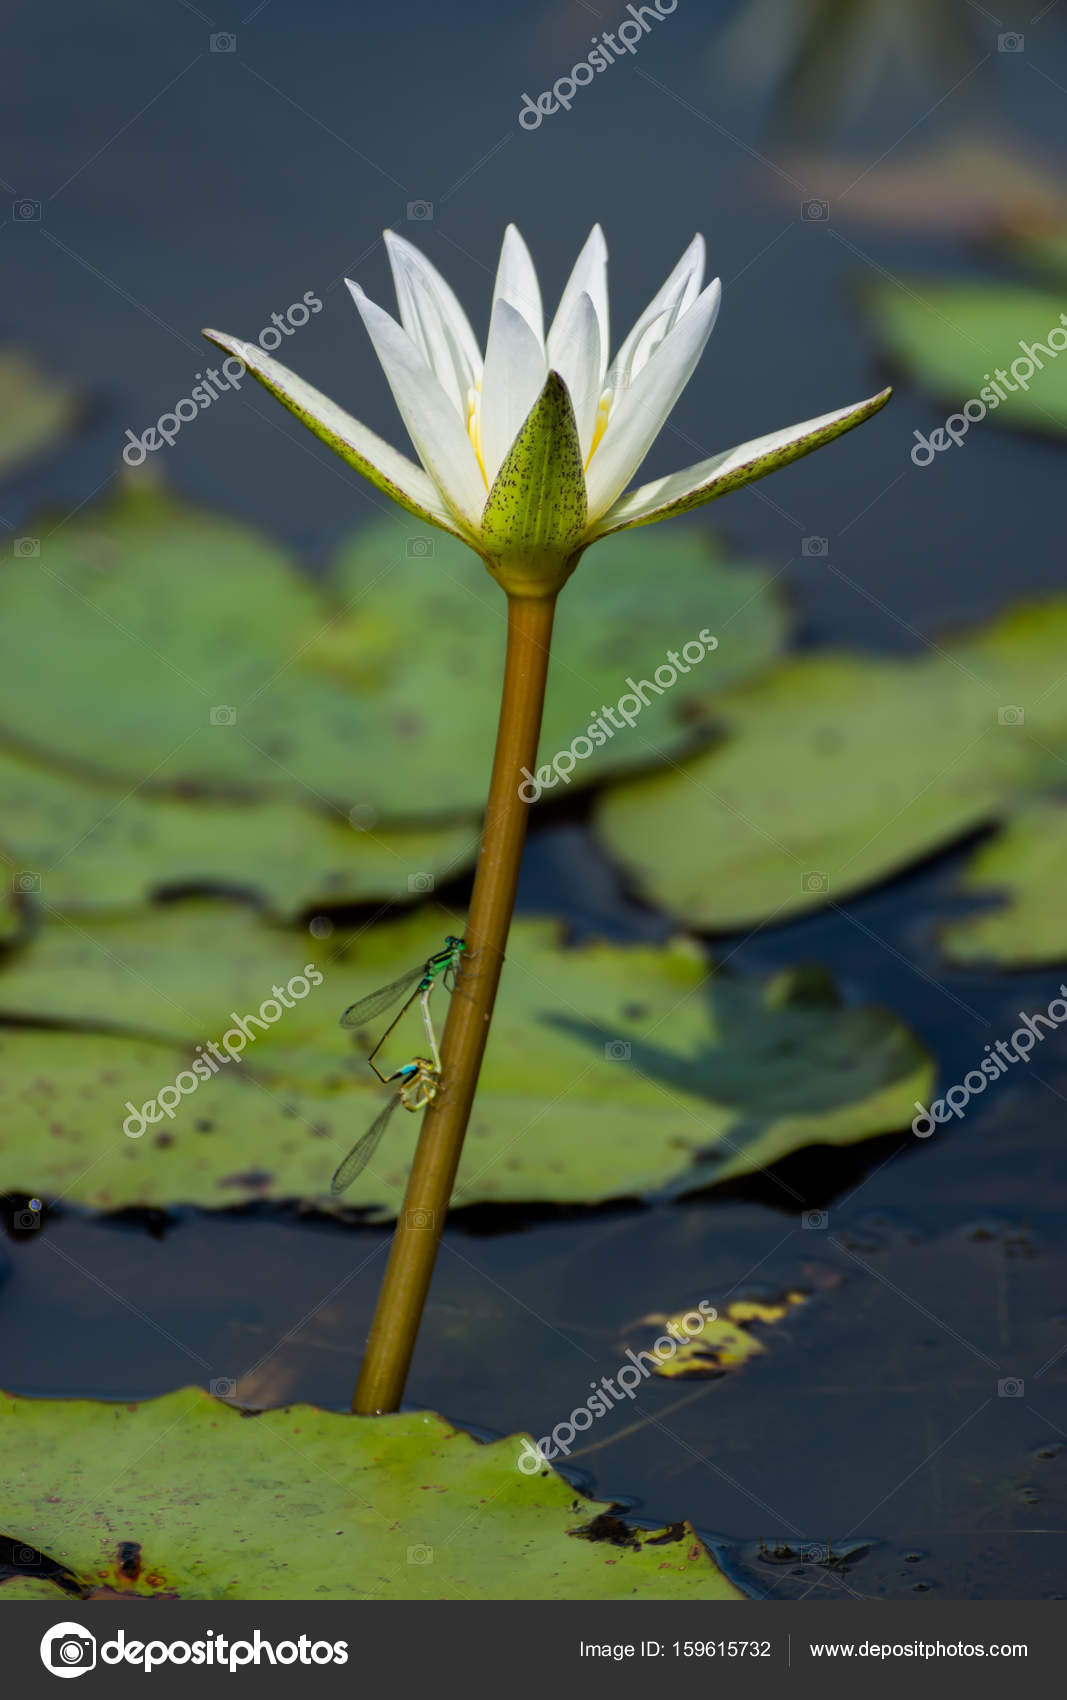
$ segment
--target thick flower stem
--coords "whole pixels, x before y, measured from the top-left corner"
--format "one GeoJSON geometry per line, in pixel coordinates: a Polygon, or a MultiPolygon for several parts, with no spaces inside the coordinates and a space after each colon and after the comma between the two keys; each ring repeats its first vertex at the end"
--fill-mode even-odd
{"type": "Polygon", "coordinates": [[[535,769],[556,596],[535,599],[509,596],[505,673],[495,755],[482,840],[466,932],[467,946],[450,1006],[441,1046],[442,1083],[435,1101],[427,1108],[353,1402],[356,1413],[371,1414],[397,1410],[402,1396],[443,1229],[484,1054],[513,911],[529,808],[519,795],[523,768],[535,769]]]}

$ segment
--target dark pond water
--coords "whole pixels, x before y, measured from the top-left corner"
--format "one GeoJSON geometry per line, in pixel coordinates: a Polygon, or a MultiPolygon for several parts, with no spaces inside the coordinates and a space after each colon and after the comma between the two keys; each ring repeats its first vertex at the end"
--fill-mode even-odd
{"type": "MultiPolygon", "coordinates": [[[[609,233],[619,321],[640,307],[695,227],[705,230],[727,297],[710,352],[650,463],[650,474],[873,390],[883,375],[855,306],[855,283],[883,272],[989,273],[996,263],[953,242],[833,218],[823,227],[800,218],[797,171],[766,164],[758,109],[717,86],[713,29],[729,8],[683,4],[641,52],[532,135],[517,127],[518,105],[579,58],[596,16],[570,4],[349,9],[320,0],[215,19],[190,6],[80,8],[64,0],[47,12],[17,3],[9,28],[9,193],[41,202],[41,218],[0,228],[5,266],[4,324],[90,392],[96,412],[78,448],[4,494],[3,523],[15,529],[43,498],[63,513],[106,493],[127,428],[139,432],[188,390],[203,362],[201,323],[249,334],[312,289],[327,303],[287,358],[384,434],[400,440],[384,387],[339,280],[346,270],[389,299],[379,228],[431,203],[415,232],[469,303],[485,299],[502,225],[515,217],[555,287],[594,217],[609,233]],[[237,50],[213,53],[208,37],[233,31],[237,50]]],[[[1062,1595],[1067,1524],[1067,1183],[1062,1159],[1067,1051],[1056,1039],[1024,1079],[1006,1082],[963,1122],[924,1143],[902,1134],[852,1151],[802,1153],[766,1180],[681,1203],[546,1215],[477,1212],[448,1229],[408,1396],[482,1432],[547,1431],[613,1368],[643,1314],[803,1287],[813,1296],[742,1373],[724,1379],[654,1384],[575,1443],[579,1479],[651,1523],[687,1517],[724,1547],[748,1587],[776,1594],[1005,1598],[1062,1595]]],[[[9,1239],[0,1287],[0,1381],[14,1392],[140,1398],[189,1382],[233,1381],[246,1402],[347,1405],[388,1242],[387,1233],[279,1212],[100,1221],[68,1211],[9,1239]]],[[[978,618],[1063,577],[1057,445],[984,429],[926,471],[907,460],[914,429],[931,430],[944,413],[905,384],[878,423],[712,512],[739,551],[770,560],[793,596],[801,642],[906,651],[943,624],[978,618]],[[827,537],[827,557],[803,555],[802,537],[827,537]]],[[[806,922],[713,943],[751,973],[802,960],[828,964],[855,1001],[880,1000],[914,1024],[952,1081],[1024,1010],[1046,1005],[1061,976],[945,973],[933,929],[955,909],[951,856],[806,922]]],[[[229,399],[187,426],[159,470],[191,496],[257,518],[316,562],[377,500],[258,394],[229,399]]],[[[669,924],[626,897],[577,811],[545,816],[531,833],[520,906],[622,939],[663,935],[669,924]]],[[[1024,65],[992,60],[921,125],[929,142],[997,121],[1040,148],[1061,132],[1067,53],[1052,18],[1034,28],[1024,65]]],[[[870,112],[847,145],[872,161],[933,103],[870,112]]]]}

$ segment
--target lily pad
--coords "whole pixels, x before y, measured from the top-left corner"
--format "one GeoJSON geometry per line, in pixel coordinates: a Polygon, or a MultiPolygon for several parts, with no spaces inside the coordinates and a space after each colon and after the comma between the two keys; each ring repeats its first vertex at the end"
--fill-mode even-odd
{"type": "Polygon", "coordinates": [[[949,922],[940,933],[941,948],[949,960],[959,964],[988,963],[1004,968],[1042,967],[1067,962],[1067,805],[1060,802],[1037,803],[1017,816],[973,856],[960,885],[965,894],[1000,899],[996,908],[949,922]]]}
{"type": "Polygon", "coordinates": [[[1064,301],[1060,292],[1006,283],[959,283],[906,277],[902,283],[874,283],[864,296],[886,349],[919,384],[954,408],[973,398],[989,406],[987,422],[1059,434],[1067,430],[1067,360],[1046,340],[1051,329],[1062,343],[1064,301]],[[1027,375],[1023,367],[1013,375],[1012,364],[1025,358],[1021,344],[1043,343],[1049,351],[1037,357],[1043,365],[1027,375]],[[1003,396],[981,394],[995,380],[998,367],[1008,374],[1008,382],[999,381],[1003,396]]]}
{"type": "Polygon", "coordinates": [[[371,812],[354,810],[350,816],[285,800],[180,798],[118,787],[42,765],[0,749],[0,836],[12,867],[30,892],[39,891],[51,910],[72,914],[133,909],[161,891],[202,887],[249,893],[280,918],[290,919],[310,909],[375,900],[406,901],[464,870],[477,852],[477,826],[382,828],[371,812]]]}
{"type": "MultiPolygon", "coordinates": [[[[787,617],[764,568],[734,565],[709,533],[682,529],[654,539],[635,532],[604,541],[588,552],[559,599],[540,751],[544,762],[565,749],[636,684],[648,682],[643,705],[631,710],[633,727],[607,719],[610,735],[574,766],[571,791],[614,770],[644,768],[673,755],[696,739],[692,704],[756,672],[782,649],[787,617]],[[679,654],[688,642],[709,652],[691,665],[679,654]],[[656,684],[656,668],[677,673],[675,685],[656,684]],[[702,629],[718,642],[715,649],[699,642],[702,629]],[[673,650],[680,669],[667,660],[673,650]]],[[[374,692],[381,716],[380,759],[419,769],[419,791],[448,777],[463,804],[480,807],[492,757],[506,628],[506,600],[468,547],[439,531],[399,538],[395,523],[362,532],[339,556],[332,584],[345,615],[328,626],[309,658],[361,692],[374,692]],[[427,641],[413,641],[413,632],[427,633],[427,641]]]]}
{"type": "Polygon", "coordinates": [[[482,1444],[430,1413],[358,1418],[298,1404],[251,1417],[193,1387],[136,1405],[4,1398],[0,1403],[0,1520],[6,1534],[45,1553],[89,1593],[102,1589],[124,1598],[246,1599],[631,1599],[736,1600],[745,1597],[727,1580],[691,1527],[682,1524],[618,1545],[576,1536],[609,1507],[585,1499],[548,1469],[532,1477],[517,1468],[523,1436],[482,1444]],[[41,1494],[42,1460],[47,1460],[48,1496],[41,1494]]]}
{"type": "Polygon", "coordinates": [[[660,1360],[649,1373],[656,1376],[673,1379],[695,1376],[715,1376],[738,1369],[750,1359],[765,1353],[766,1348],[760,1336],[753,1332],[753,1324],[775,1325],[784,1320],[792,1309],[806,1302],[806,1295],[792,1290],[773,1303],[750,1300],[734,1300],[713,1315],[706,1315],[700,1329],[688,1329],[684,1315],[670,1316],[652,1314],[641,1321],[658,1327],[661,1331],[655,1343],[647,1349],[660,1360]],[[659,1344],[660,1340],[678,1341],[674,1352],[659,1344]]]}
{"type": "Polygon", "coordinates": [[[8,477],[52,448],[65,437],[76,422],[82,410],[81,402],[71,389],[48,375],[27,355],[17,348],[0,348],[0,477],[8,477]]]}
{"type": "Polygon", "coordinates": [[[727,931],[815,909],[859,891],[999,816],[1016,795],[1051,782],[1067,744],[1067,688],[1062,660],[1067,634],[1067,599],[1053,598],[1014,611],[974,634],[944,643],[939,653],[914,660],[888,661],[833,655],[807,656],[791,661],[715,705],[725,741],[663,773],[617,787],[600,801],[595,819],[599,835],[641,893],[692,925],[727,931]]]}
{"type": "MultiPolygon", "coordinates": [[[[336,1025],[339,1010],[440,945],[440,919],[422,913],[357,934],[302,940],[220,905],[189,904],[131,921],[45,927],[35,945],[0,975],[0,1011],[23,1021],[76,1024],[75,1031],[0,1031],[0,1189],[32,1191],[106,1209],[132,1204],[224,1206],[254,1198],[307,1199],[331,1210],[358,1204],[387,1217],[398,1209],[417,1134],[417,1117],[398,1114],[372,1163],[340,1202],[328,1195],[329,1175],[384,1101],[350,1036],[336,1025]],[[201,1081],[187,1071],[212,1041],[228,1055],[201,1081]],[[324,983],[299,996],[288,981],[316,962],[324,983]],[[181,1074],[187,1096],[168,1091],[172,1111],[144,1113],[181,1074]],[[292,1009],[280,1009],[276,987],[292,996],[292,1009]]],[[[932,1077],[929,1059],[907,1029],[882,1009],[845,1007],[821,973],[788,973],[762,985],[713,974],[694,945],[561,948],[555,926],[523,921],[512,930],[506,973],[455,1192],[455,1202],[597,1202],[612,1198],[687,1191],[764,1168],[807,1143],[847,1144],[905,1125],[932,1077]]],[[[392,1067],[426,1046],[414,1013],[390,1045],[392,1067]]]]}
{"type": "MultiPolygon", "coordinates": [[[[132,482],[110,505],[77,516],[50,535],[39,556],[9,561],[0,575],[0,616],[8,643],[0,679],[0,731],[19,749],[144,792],[282,798],[347,813],[355,806],[386,825],[466,821],[484,808],[503,663],[505,600],[470,550],[439,533],[422,539],[393,521],[362,536],[343,556],[330,597],[297,574],[281,551],[249,527],[194,508],[150,486],[132,482]],[[39,667],[39,632],[49,633],[50,668],[39,667]]],[[[633,732],[624,724],[586,768],[648,765],[695,740],[686,700],[753,671],[779,649],[785,618],[761,571],[728,569],[713,545],[684,535],[668,550],[636,538],[604,542],[567,589],[543,748],[553,755],[628,690],[627,675],[649,675],[708,628],[720,646],[658,697],[654,685],[633,732]],[[635,657],[635,621],[643,637],[635,657]]]]}

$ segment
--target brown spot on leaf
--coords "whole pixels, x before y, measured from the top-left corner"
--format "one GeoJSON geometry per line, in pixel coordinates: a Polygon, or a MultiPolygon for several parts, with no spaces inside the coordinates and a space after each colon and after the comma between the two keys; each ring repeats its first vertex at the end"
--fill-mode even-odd
{"type": "Polygon", "coordinates": [[[606,1542],[611,1545],[630,1548],[636,1551],[640,1550],[641,1544],[636,1533],[610,1512],[599,1513],[588,1523],[567,1531],[572,1536],[596,1542],[606,1542]]]}

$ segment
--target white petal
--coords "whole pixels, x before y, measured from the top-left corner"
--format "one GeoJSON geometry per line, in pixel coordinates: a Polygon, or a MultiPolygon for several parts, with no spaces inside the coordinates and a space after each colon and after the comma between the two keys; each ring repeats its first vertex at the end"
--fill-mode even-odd
{"type": "Polygon", "coordinates": [[[494,307],[497,299],[503,299],[522,316],[540,344],[544,345],[544,329],[542,300],[535,267],[526,244],[515,226],[509,224],[504,237],[494,291],[494,307]]]}
{"type": "Polygon", "coordinates": [[[716,321],[721,298],[721,285],[716,278],[678,322],[630,386],[615,393],[605,435],[590,462],[587,473],[590,521],[597,520],[624,490],[645,457],[697,365],[716,321]]]}
{"type": "Polygon", "coordinates": [[[413,444],[424,467],[453,513],[470,525],[478,526],[485,499],[484,483],[466,426],[410,336],[386,312],[369,300],[359,286],[346,280],[376,351],[413,444]]]}
{"type": "MultiPolygon", "coordinates": [[[[499,296],[494,305],[488,340],[480,406],[482,456],[487,483],[490,489],[503,462],[542,391],[549,374],[544,349],[523,316],[503,298],[499,296]]],[[[487,492],[482,488],[483,508],[487,492]]]]}
{"type": "Polygon", "coordinates": [[[702,289],[706,257],[704,238],[697,234],[670,275],[639,318],[620,349],[608,380],[610,386],[628,386],[643,367],[663,339],[697,299],[702,289]]]}
{"type": "Polygon", "coordinates": [[[590,297],[597,316],[600,336],[601,366],[598,376],[598,385],[602,387],[607,368],[610,335],[607,275],[607,245],[601,228],[598,223],[593,229],[577,260],[564,291],[547,340],[550,364],[555,365],[552,350],[555,339],[564,333],[571,320],[578,298],[584,293],[590,297]]]}
{"type": "Polygon", "coordinates": [[[482,356],[470,324],[451,288],[432,264],[408,241],[387,230],[384,237],[396,289],[401,323],[447,393],[455,403],[465,426],[469,391],[481,376],[482,356]]]}
{"type": "Polygon", "coordinates": [[[594,529],[598,536],[695,508],[805,455],[872,416],[885,404],[892,392],[888,389],[869,399],[744,443],[680,472],[652,482],[628,494],[614,504],[594,529]]]}
{"type": "Polygon", "coordinates": [[[459,536],[463,536],[433,483],[425,472],[315,388],[254,345],[208,329],[203,334],[243,363],[294,415],[347,462],[409,512],[459,536]]]}
{"type": "Polygon", "coordinates": [[[597,313],[590,297],[583,292],[576,298],[569,320],[557,330],[555,324],[549,338],[548,366],[562,378],[570,394],[578,429],[583,461],[587,460],[592,445],[602,391],[602,351],[597,313]]]}

